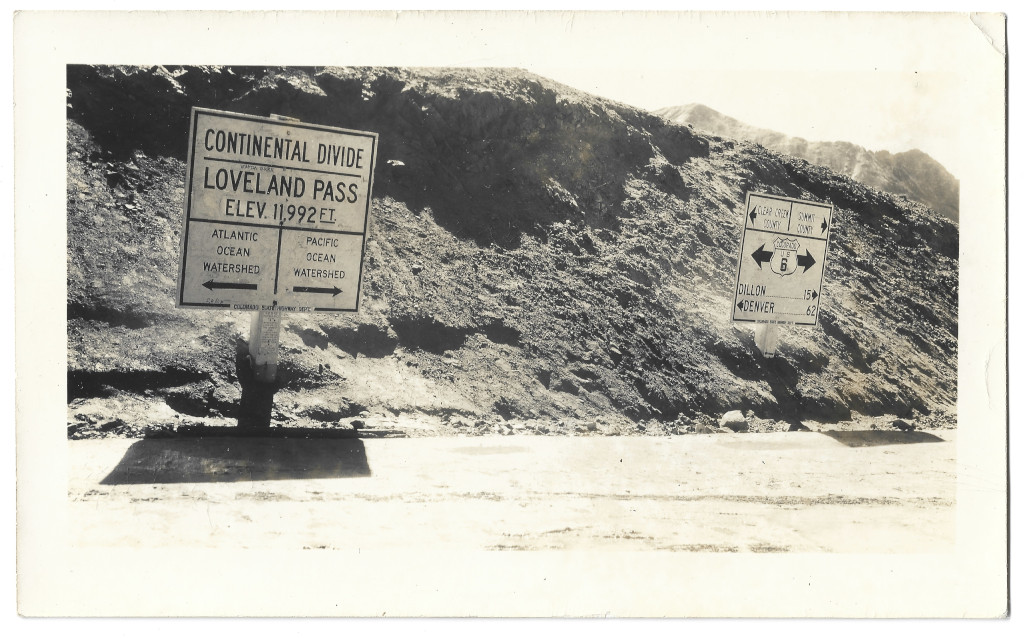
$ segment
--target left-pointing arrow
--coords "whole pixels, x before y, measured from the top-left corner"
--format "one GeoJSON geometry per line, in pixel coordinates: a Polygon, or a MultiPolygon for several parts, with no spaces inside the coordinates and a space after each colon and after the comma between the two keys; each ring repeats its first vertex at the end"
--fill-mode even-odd
{"type": "Polygon", "coordinates": [[[330,288],[324,287],[293,286],[293,291],[297,293],[307,293],[330,294],[336,296],[343,291],[335,286],[330,288]]]}
{"type": "Polygon", "coordinates": [[[218,289],[230,289],[253,290],[257,290],[257,284],[225,282],[218,282],[210,280],[202,284],[206,288],[211,290],[218,289]]]}
{"type": "Polygon", "coordinates": [[[770,261],[774,252],[765,250],[765,244],[762,244],[761,247],[751,254],[751,256],[761,269],[762,263],[770,261]]]}

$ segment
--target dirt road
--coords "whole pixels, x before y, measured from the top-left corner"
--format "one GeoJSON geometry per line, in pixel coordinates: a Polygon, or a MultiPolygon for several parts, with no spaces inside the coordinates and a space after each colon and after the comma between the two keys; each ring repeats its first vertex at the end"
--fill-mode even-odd
{"type": "Polygon", "coordinates": [[[549,549],[606,549],[735,552],[930,552],[951,549],[955,535],[956,431],[931,432],[810,432],[697,435],[670,437],[494,437],[345,440],[176,439],[69,441],[69,513],[76,546],[166,547],[406,549],[417,548],[520,550],[549,549]]]}

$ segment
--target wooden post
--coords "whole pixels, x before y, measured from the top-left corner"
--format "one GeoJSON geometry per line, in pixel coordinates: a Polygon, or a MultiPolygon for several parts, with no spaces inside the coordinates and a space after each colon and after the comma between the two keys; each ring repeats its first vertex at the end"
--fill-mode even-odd
{"type": "Polygon", "coordinates": [[[253,315],[250,328],[249,351],[254,378],[256,382],[269,384],[275,382],[278,359],[281,319],[282,311],[276,310],[260,310],[253,315]]]}
{"type": "Polygon", "coordinates": [[[755,328],[755,344],[761,352],[767,358],[774,358],[779,340],[779,329],[777,324],[757,324],[755,328]]]}
{"type": "MultiPolygon", "coordinates": [[[[270,310],[260,310],[253,316],[250,327],[249,350],[251,364],[255,381],[259,383],[270,384],[276,380],[276,371],[278,362],[280,329],[282,312],[276,309],[270,310]]],[[[282,121],[299,122],[298,119],[271,113],[270,118],[282,121]]]]}

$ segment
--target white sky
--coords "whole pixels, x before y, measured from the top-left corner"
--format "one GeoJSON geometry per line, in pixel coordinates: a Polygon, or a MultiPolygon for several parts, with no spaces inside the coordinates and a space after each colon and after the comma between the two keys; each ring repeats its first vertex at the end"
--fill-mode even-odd
{"type": "Polygon", "coordinates": [[[957,77],[949,74],[875,71],[852,72],[840,74],[816,71],[795,72],[721,70],[680,72],[665,70],[644,71],[633,76],[624,73],[613,79],[603,73],[584,70],[539,67],[530,70],[587,91],[650,110],[693,102],[702,103],[748,124],[815,141],[847,140],[873,150],[904,151],[916,147],[928,153],[955,175],[960,173],[959,135],[950,132],[948,110],[955,107],[957,77]]]}
{"type": "Polygon", "coordinates": [[[356,51],[366,54],[366,62],[419,65],[518,66],[595,94],[649,109],[698,101],[749,124],[813,140],[845,140],[876,150],[902,151],[919,147],[959,177],[964,173],[960,134],[964,132],[960,102],[962,78],[950,70],[964,68],[963,59],[980,52],[999,55],[967,14],[831,13],[546,12],[542,13],[438,14],[405,13],[370,22],[370,29],[388,33],[384,42],[347,34],[356,51]]]}
{"type": "Polygon", "coordinates": [[[138,37],[129,44],[124,37],[90,42],[95,59],[135,63],[384,64],[400,66],[518,66],[592,93],[648,109],[698,102],[749,124],[812,140],[845,140],[876,150],[902,151],[919,147],[960,178],[965,167],[960,146],[960,78],[948,70],[963,67],[964,54],[990,45],[966,14],[706,12],[387,12],[326,15],[313,32],[297,13],[232,13],[224,27],[208,14],[163,14],[144,25],[107,26],[105,30],[138,37]]]}
{"type": "Polygon", "coordinates": [[[946,69],[954,68],[958,48],[963,45],[963,17],[848,15],[668,15],[634,24],[630,19],[618,20],[619,35],[602,26],[589,29],[579,19],[564,33],[571,55],[555,55],[526,65],[530,70],[590,92],[648,109],[698,102],[752,125],[812,140],[846,140],[873,150],[905,151],[914,147],[926,151],[958,177],[962,173],[958,108],[962,78],[946,69]]]}
{"type": "Polygon", "coordinates": [[[97,30],[122,34],[117,39],[92,41],[93,59],[138,63],[379,64],[402,66],[518,66],[603,97],[650,109],[698,101],[748,124],[814,140],[846,140],[874,150],[902,151],[919,147],[960,178],[965,168],[960,145],[960,86],[964,80],[948,70],[964,68],[963,59],[981,47],[991,47],[967,14],[715,12],[446,12],[379,12],[326,14],[311,31],[306,15],[291,13],[232,13],[223,27],[209,14],[149,14],[149,22],[97,30]]]}
{"type": "MultiPolygon", "coordinates": [[[[927,152],[958,177],[963,174],[960,97],[963,78],[950,71],[964,68],[963,59],[993,47],[967,14],[853,13],[801,13],[567,12],[422,13],[410,12],[359,15],[352,28],[334,29],[338,39],[288,43],[296,63],[387,64],[421,66],[519,66],[594,94],[650,109],[698,101],[749,124],[812,140],[845,140],[875,150],[904,151],[915,147],[927,152]]],[[[262,49],[257,57],[275,65],[290,61],[262,49]]],[[[238,51],[251,49],[252,39],[241,37],[238,51]]],[[[229,32],[221,48],[236,50],[229,32]]],[[[272,24],[286,26],[287,20],[279,16],[272,24]]],[[[208,56],[196,58],[195,63],[211,63],[208,56]]],[[[344,27],[349,22],[343,14],[337,22],[344,27]]]]}

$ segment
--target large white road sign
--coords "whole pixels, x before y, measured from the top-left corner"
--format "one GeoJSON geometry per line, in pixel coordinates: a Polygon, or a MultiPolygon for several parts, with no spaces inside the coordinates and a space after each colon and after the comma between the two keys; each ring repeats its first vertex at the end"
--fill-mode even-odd
{"type": "Polygon", "coordinates": [[[733,321],[754,323],[816,325],[828,247],[833,207],[826,204],[757,193],[748,193],[746,203],[732,314],[733,321]]]}
{"type": "Polygon", "coordinates": [[[330,311],[358,311],[364,249],[378,134],[205,109],[194,108],[191,120],[186,195],[176,306],[188,308],[223,308],[239,310],[330,311]]]}

